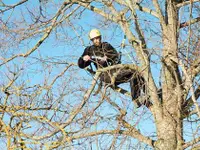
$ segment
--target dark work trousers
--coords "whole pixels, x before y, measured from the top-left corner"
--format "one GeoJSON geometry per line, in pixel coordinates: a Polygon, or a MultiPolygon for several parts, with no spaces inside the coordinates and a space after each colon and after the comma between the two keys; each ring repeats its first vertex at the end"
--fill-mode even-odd
{"type": "Polygon", "coordinates": [[[137,75],[131,79],[130,82],[131,89],[131,93],[133,100],[138,98],[138,97],[146,94],[145,91],[146,93],[146,88],[144,78],[141,76],[137,75]]]}
{"type": "Polygon", "coordinates": [[[108,71],[101,74],[100,77],[100,81],[104,82],[106,86],[107,85],[112,85],[110,86],[114,87],[120,84],[130,82],[131,91],[131,95],[133,100],[137,99],[140,95],[141,97],[142,92],[145,93],[145,85],[144,78],[138,74],[135,70],[127,69],[123,69],[124,68],[120,69],[112,69],[108,71]],[[112,82],[112,78],[114,79],[112,82]]]}

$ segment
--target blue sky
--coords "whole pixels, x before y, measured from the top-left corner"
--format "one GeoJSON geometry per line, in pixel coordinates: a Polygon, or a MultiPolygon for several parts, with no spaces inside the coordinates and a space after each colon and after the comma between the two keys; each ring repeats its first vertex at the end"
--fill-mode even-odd
{"type": "MultiPolygon", "coordinates": [[[[61,26],[57,28],[57,32],[53,32],[47,40],[28,58],[24,60],[17,59],[9,64],[16,64],[20,68],[26,67],[26,70],[22,72],[21,80],[26,80],[27,85],[32,85],[42,83],[42,85],[45,81],[44,77],[49,77],[49,82],[67,66],[64,64],[60,65],[48,62],[51,61],[66,62],[76,64],[78,59],[87,45],[91,44],[88,38],[88,32],[93,28],[97,28],[101,27],[101,31],[103,36],[103,40],[111,43],[118,51],[124,36],[120,29],[114,24],[104,24],[99,21],[101,17],[86,10],[81,16],[80,19],[71,19],[69,26],[61,26]],[[80,39],[77,38],[76,32],[73,31],[71,24],[77,29],[77,33],[81,35],[80,39]],[[42,63],[38,61],[38,58],[48,61],[47,63],[42,63]],[[83,40],[83,46],[79,39],[83,40]]],[[[64,86],[64,83],[69,83],[71,89],[65,89],[65,92],[69,94],[62,100],[63,105],[67,105],[67,101],[75,105],[82,97],[84,93],[83,91],[75,91],[81,87],[85,87],[90,88],[92,77],[84,70],[79,69],[77,66],[73,66],[70,71],[65,74],[65,77],[71,76],[73,78],[66,78],[58,81],[52,90],[56,92],[55,97],[59,96],[59,87],[64,86]],[[71,94],[68,93],[72,90],[71,94]]],[[[139,121],[136,126],[140,129],[142,133],[149,134],[155,131],[154,120],[147,110],[143,107],[137,110],[134,107],[129,97],[123,96],[110,90],[112,99],[121,106],[126,108],[130,113],[127,118],[131,120],[132,119],[131,123],[134,124],[139,121]],[[132,115],[131,112],[135,112],[132,115]]],[[[160,35],[150,35],[150,27],[155,31],[159,31],[160,28],[158,24],[158,20],[144,14],[140,12],[140,17],[144,16],[146,20],[141,20],[142,27],[146,29],[148,48],[157,47],[153,50],[158,51],[162,48],[158,39],[160,35]]],[[[41,36],[39,36],[34,39],[23,41],[20,45],[11,50],[16,53],[27,51],[34,46],[41,36]]],[[[37,6],[37,1],[30,1],[22,8],[16,8],[11,19],[18,20],[18,14],[24,14],[27,19],[26,21],[30,22],[30,19],[26,12],[27,11],[26,6],[32,7],[31,11],[34,11],[34,6],[37,6]]],[[[106,101],[97,111],[101,114],[109,117],[113,115],[114,116],[117,111],[110,106],[106,101]]],[[[122,59],[124,63],[131,63],[132,61],[128,55],[135,56],[135,53],[126,40],[127,47],[120,50],[124,53],[122,59]]],[[[153,56],[154,63],[152,63],[152,71],[157,84],[159,80],[160,68],[159,59],[157,56],[153,56]]],[[[58,8],[54,7],[49,7],[46,13],[50,14],[54,14],[58,8]]],[[[100,99],[99,95],[95,97],[91,96],[90,102],[94,102],[91,105],[100,99]]],[[[105,122],[98,124],[98,128],[104,128],[110,122],[105,122]]],[[[7,19],[12,12],[10,11],[0,16],[7,19]]],[[[130,90],[128,83],[122,87],[124,87],[130,90]]],[[[6,3],[13,3],[16,1],[6,1],[6,3]]],[[[11,54],[6,55],[11,57],[11,54]]]]}

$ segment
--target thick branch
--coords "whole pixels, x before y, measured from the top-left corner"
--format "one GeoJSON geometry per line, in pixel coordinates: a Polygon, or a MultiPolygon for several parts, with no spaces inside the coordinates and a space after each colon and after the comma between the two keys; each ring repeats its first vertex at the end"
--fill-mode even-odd
{"type": "Polygon", "coordinates": [[[161,26],[164,28],[166,27],[165,20],[160,7],[158,1],[159,0],[153,0],[153,3],[156,10],[158,14],[160,21],[161,26]]]}
{"type": "MultiPolygon", "coordinates": [[[[135,3],[135,4],[132,8],[135,9],[139,10],[146,13],[150,14],[158,18],[159,17],[157,13],[154,11],[146,7],[141,6],[140,3],[135,3]]],[[[131,8],[131,7],[129,4],[129,3],[126,2],[121,0],[115,0],[116,2],[127,7],[131,8]]]]}
{"type": "Polygon", "coordinates": [[[111,2],[104,2],[106,1],[102,2],[109,8],[115,17],[117,16],[119,12],[116,11],[118,10],[116,10],[111,2]]]}
{"type": "Polygon", "coordinates": [[[191,20],[187,22],[182,23],[180,24],[180,28],[183,28],[188,26],[192,24],[194,24],[200,21],[200,17],[198,17],[196,18],[191,20]]]}
{"type": "MultiPolygon", "coordinates": [[[[141,28],[140,24],[138,20],[138,17],[135,10],[132,8],[132,16],[134,21],[135,19],[135,26],[140,42],[141,40],[140,46],[140,50],[139,48],[142,58],[143,56],[143,60],[147,63],[145,64],[148,65],[149,58],[149,54],[147,50],[146,49],[146,44],[147,46],[145,39],[145,37],[141,28]]],[[[133,5],[132,2],[131,4],[133,5]]]]}
{"type": "Polygon", "coordinates": [[[115,130],[99,130],[101,131],[90,132],[92,133],[87,133],[75,136],[73,136],[72,135],[71,140],[85,138],[89,137],[94,136],[105,134],[109,134],[112,135],[121,133],[123,131],[115,130]]]}
{"type": "Polygon", "coordinates": [[[200,60],[197,61],[199,62],[194,63],[192,67],[191,68],[192,70],[190,74],[189,75],[193,77],[196,77],[199,73],[200,75],[200,60]]]}
{"type": "Polygon", "coordinates": [[[149,66],[149,62],[150,64],[147,54],[145,54],[143,49],[142,42],[135,37],[132,32],[131,32],[129,23],[126,21],[121,21],[120,24],[122,29],[126,35],[128,37],[129,41],[135,49],[138,57],[141,62],[142,66],[140,69],[141,73],[142,71],[143,76],[147,82],[148,91],[150,96],[153,103],[154,109],[152,106],[152,111],[154,114],[156,113],[159,116],[155,117],[159,119],[158,120],[162,118],[162,109],[161,105],[157,92],[158,91],[155,83],[150,70],[151,70],[149,66]],[[155,112],[160,112],[158,113],[155,112]]]}
{"type": "Polygon", "coordinates": [[[121,68],[126,69],[130,69],[138,71],[141,71],[139,67],[133,64],[117,64],[119,65],[115,65],[100,69],[97,70],[97,72],[104,72],[114,69],[123,69],[121,68]]]}
{"type": "MultiPolygon", "coordinates": [[[[194,88],[192,82],[193,81],[189,75],[188,74],[187,70],[186,70],[184,65],[181,60],[180,63],[182,65],[180,65],[186,78],[187,83],[187,87],[184,89],[189,89],[187,90],[191,91],[191,96],[192,94],[191,98],[193,102],[194,106],[195,105],[197,112],[197,113],[200,118],[200,111],[197,101],[195,94],[194,88]]],[[[196,91],[197,95],[200,95],[198,94],[199,92],[198,93],[199,86],[198,89],[196,91]]]]}
{"type": "Polygon", "coordinates": [[[159,18],[159,17],[158,13],[148,8],[144,7],[143,7],[138,3],[136,3],[135,8],[139,10],[150,14],[158,18],[159,18]]]}
{"type": "MultiPolygon", "coordinates": [[[[178,8],[191,4],[191,0],[186,0],[188,1],[183,1],[183,2],[176,5],[178,8]]],[[[192,0],[192,3],[200,2],[200,0],[192,0]]]]}
{"type": "MultiPolygon", "coordinates": [[[[183,108],[187,111],[194,103],[192,97],[192,96],[188,98],[184,105],[185,108],[183,108]]],[[[195,100],[196,98],[197,100],[200,96],[200,86],[199,86],[194,93],[195,100]]]]}
{"type": "Polygon", "coordinates": [[[109,20],[114,21],[112,22],[117,22],[117,18],[114,18],[116,17],[111,14],[108,14],[103,11],[102,10],[90,5],[86,3],[80,2],[82,1],[77,1],[77,5],[78,4],[96,13],[104,17],[109,20]]]}
{"type": "Polygon", "coordinates": [[[102,130],[89,133],[84,134],[71,137],[71,140],[83,138],[94,136],[105,134],[116,135],[116,134],[121,135],[132,136],[130,137],[136,138],[142,142],[148,144],[148,145],[153,147],[154,145],[154,141],[149,138],[142,135],[138,130],[133,127],[129,126],[129,123],[128,126],[126,122],[126,126],[128,129],[128,131],[122,130],[102,130]]]}

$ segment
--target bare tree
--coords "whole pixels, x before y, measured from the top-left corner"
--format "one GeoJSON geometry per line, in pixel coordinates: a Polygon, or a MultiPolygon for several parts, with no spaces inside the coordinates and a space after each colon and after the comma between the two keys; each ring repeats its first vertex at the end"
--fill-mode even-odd
{"type": "MultiPolygon", "coordinates": [[[[200,108],[199,104],[200,90],[200,55],[199,26],[200,16],[199,0],[167,0],[163,1],[157,0],[148,1],[144,0],[133,1],[129,0],[69,0],[56,2],[45,0],[34,1],[20,0],[14,4],[0,0],[1,24],[0,29],[1,35],[0,45],[1,49],[0,70],[1,81],[0,106],[0,121],[1,145],[10,149],[84,149],[160,149],[166,150],[179,149],[198,149],[200,140],[199,129],[200,108]],[[96,27],[105,32],[105,39],[109,39],[118,50],[122,39],[122,46],[126,46],[123,50],[123,63],[98,70],[93,76],[85,71],[79,69],[76,64],[77,60],[80,55],[80,50],[87,46],[86,35],[90,29],[96,27]],[[120,88],[113,89],[104,87],[98,95],[92,96],[98,82],[99,75],[112,68],[137,70],[144,78],[148,89],[145,94],[151,104],[148,108],[144,105],[136,110],[130,96],[124,91],[119,92],[120,88]]],[[[129,88],[126,84],[122,88],[129,88]]]]}

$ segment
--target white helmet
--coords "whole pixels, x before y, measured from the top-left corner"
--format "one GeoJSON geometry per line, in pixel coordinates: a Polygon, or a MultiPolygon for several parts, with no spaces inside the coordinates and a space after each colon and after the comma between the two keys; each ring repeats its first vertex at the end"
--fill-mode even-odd
{"type": "Polygon", "coordinates": [[[92,29],[89,33],[89,39],[92,40],[93,38],[101,36],[101,35],[100,31],[96,29],[92,29]]]}

